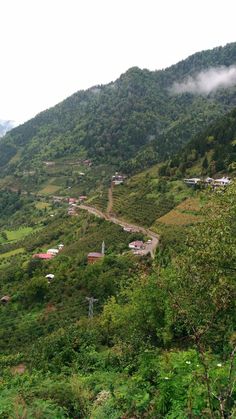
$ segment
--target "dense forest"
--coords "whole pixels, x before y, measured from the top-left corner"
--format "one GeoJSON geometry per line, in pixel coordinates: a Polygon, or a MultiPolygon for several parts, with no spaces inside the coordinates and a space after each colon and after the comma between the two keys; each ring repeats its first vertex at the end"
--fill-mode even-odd
{"type": "Polygon", "coordinates": [[[1,173],[9,161],[6,172],[17,170],[23,171],[37,167],[41,161],[65,158],[90,158],[96,163],[114,163],[118,166],[124,166],[124,162],[130,162],[125,165],[127,171],[133,171],[141,168],[148,163],[151,164],[177,151],[181,146],[189,141],[201,129],[236,105],[236,92],[235,87],[224,89],[205,95],[198,95],[189,93],[175,94],[171,91],[172,85],[196,74],[200,71],[219,66],[229,66],[235,63],[236,57],[236,44],[232,43],[224,47],[195,54],[187,59],[165,70],[154,71],[142,70],[135,67],[130,69],[117,80],[107,85],[94,87],[85,91],[79,91],[55,107],[41,113],[31,120],[11,131],[0,144],[0,157],[1,173]]]}
{"type": "Polygon", "coordinates": [[[162,176],[171,176],[176,175],[180,177],[189,174],[200,176],[209,175],[207,176],[212,176],[220,172],[231,174],[235,172],[236,168],[235,161],[236,163],[236,108],[233,111],[217,119],[214,124],[212,124],[199,134],[183,148],[181,152],[173,156],[161,165],[159,172],[162,176]]]}

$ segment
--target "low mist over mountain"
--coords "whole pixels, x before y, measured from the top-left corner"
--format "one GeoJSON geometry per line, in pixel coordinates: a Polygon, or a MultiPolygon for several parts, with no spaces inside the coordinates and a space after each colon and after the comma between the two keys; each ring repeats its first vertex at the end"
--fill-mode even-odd
{"type": "Polygon", "coordinates": [[[114,164],[128,172],[134,172],[155,162],[163,160],[177,152],[195,136],[199,131],[236,106],[236,84],[235,75],[236,53],[236,42],[225,46],[197,53],[165,70],[156,71],[142,70],[136,67],[130,69],[114,82],[103,86],[96,86],[85,91],[79,91],[56,106],[39,114],[34,118],[7,134],[0,146],[0,166],[4,167],[11,161],[11,174],[15,169],[19,171],[37,167],[41,161],[65,158],[85,158],[92,159],[94,164],[114,164]],[[17,159],[11,160],[17,153],[17,159]]]}
{"type": "Polygon", "coordinates": [[[236,294],[236,42],[225,47],[199,53],[165,70],[152,72],[133,67],[114,82],[78,92],[57,105],[7,133],[0,141],[0,365],[0,419],[15,418],[69,419],[194,418],[219,419],[236,418],[235,360],[236,356],[235,306],[236,294]]]}
{"type": "Polygon", "coordinates": [[[4,136],[6,133],[16,126],[17,125],[13,122],[15,121],[8,120],[4,120],[0,119],[0,137],[4,136]]]}

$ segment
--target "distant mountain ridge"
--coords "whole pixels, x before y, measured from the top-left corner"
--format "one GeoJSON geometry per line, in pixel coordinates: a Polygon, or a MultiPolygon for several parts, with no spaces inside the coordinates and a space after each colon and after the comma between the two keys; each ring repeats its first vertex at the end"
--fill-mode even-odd
{"type": "Polygon", "coordinates": [[[136,67],[130,69],[114,82],[103,86],[95,86],[85,91],[79,91],[54,107],[41,113],[34,118],[13,130],[5,136],[0,146],[0,165],[3,175],[16,170],[20,172],[26,169],[36,168],[45,160],[52,160],[64,158],[91,158],[95,165],[100,163],[113,164],[129,172],[135,172],[156,162],[161,161],[174,154],[192,139],[201,130],[236,106],[236,85],[226,89],[221,89],[207,95],[198,95],[187,92],[180,94],[174,94],[170,91],[174,83],[181,83],[188,77],[195,77],[197,73],[210,68],[222,66],[233,66],[236,62],[236,42],[211,50],[197,53],[165,70],[156,71],[142,70],[136,67]],[[13,158],[17,153],[17,159],[13,158]]]}
{"type": "Polygon", "coordinates": [[[16,126],[15,122],[11,120],[4,120],[0,119],[0,137],[3,137],[5,134],[16,126]]]}

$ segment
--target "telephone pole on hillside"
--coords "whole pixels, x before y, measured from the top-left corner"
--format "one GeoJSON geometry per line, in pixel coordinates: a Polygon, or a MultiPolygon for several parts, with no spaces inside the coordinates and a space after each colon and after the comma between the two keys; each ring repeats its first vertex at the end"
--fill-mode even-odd
{"type": "Polygon", "coordinates": [[[93,297],[86,297],[87,302],[88,300],[89,306],[88,317],[91,318],[93,318],[93,307],[94,303],[98,301],[98,299],[96,299],[93,297]]]}

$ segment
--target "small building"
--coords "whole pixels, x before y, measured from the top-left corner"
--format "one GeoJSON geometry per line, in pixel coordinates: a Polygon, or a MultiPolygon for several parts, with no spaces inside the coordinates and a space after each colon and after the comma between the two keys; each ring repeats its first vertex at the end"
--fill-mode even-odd
{"type": "Polygon", "coordinates": [[[56,255],[54,255],[50,253],[38,253],[40,254],[35,254],[34,253],[33,258],[45,260],[49,260],[53,258],[56,255]]]}
{"type": "Polygon", "coordinates": [[[184,179],[184,181],[187,185],[192,186],[194,186],[200,184],[201,180],[200,178],[190,178],[188,179],[184,179]]]}
{"type": "Polygon", "coordinates": [[[90,252],[87,256],[87,258],[88,264],[92,264],[98,261],[104,257],[104,254],[99,252],[90,252]]]}
{"type": "Polygon", "coordinates": [[[214,186],[228,186],[231,182],[231,180],[227,177],[221,177],[223,178],[215,179],[214,178],[213,185],[214,186]]]}
{"type": "Polygon", "coordinates": [[[59,244],[58,247],[59,251],[60,251],[64,248],[64,244],[59,244]]]}
{"type": "Polygon", "coordinates": [[[68,199],[69,205],[76,204],[78,201],[78,199],[76,198],[70,198],[68,199]]]}
{"type": "Polygon", "coordinates": [[[49,284],[55,277],[55,275],[53,274],[48,274],[44,277],[47,278],[49,284]]]}
{"type": "Polygon", "coordinates": [[[6,295],[1,298],[1,302],[2,304],[6,304],[10,301],[11,297],[7,295],[6,295]]]}
{"type": "Polygon", "coordinates": [[[53,161],[44,161],[43,164],[44,162],[45,166],[49,167],[50,166],[54,166],[55,164],[55,162],[53,161]]]}
{"type": "Polygon", "coordinates": [[[143,241],[137,240],[138,241],[134,241],[130,243],[129,244],[129,248],[133,250],[140,250],[142,249],[144,244],[143,241]]]}
{"type": "Polygon", "coordinates": [[[118,185],[123,184],[124,180],[124,176],[120,174],[117,172],[116,171],[115,175],[112,176],[112,181],[113,185],[116,185],[114,186],[118,185]]]}
{"type": "Polygon", "coordinates": [[[82,202],[87,199],[87,196],[83,195],[82,195],[80,196],[79,197],[79,201],[82,202]]]}
{"type": "Polygon", "coordinates": [[[123,227],[123,231],[128,232],[132,232],[132,228],[128,227],[123,227]]]}
{"type": "Polygon", "coordinates": [[[83,164],[86,166],[90,167],[92,165],[92,161],[89,159],[85,159],[87,160],[83,160],[83,164]]]}
{"type": "Polygon", "coordinates": [[[47,252],[47,254],[51,254],[55,256],[59,253],[59,250],[57,249],[51,248],[53,249],[48,249],[47,252]]]}
{"type": "Polygon", "coordinates": [[[114,186],[120,185],[124,183],[123,180],[113,180],[112,182],[114,186]]]}

